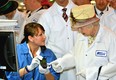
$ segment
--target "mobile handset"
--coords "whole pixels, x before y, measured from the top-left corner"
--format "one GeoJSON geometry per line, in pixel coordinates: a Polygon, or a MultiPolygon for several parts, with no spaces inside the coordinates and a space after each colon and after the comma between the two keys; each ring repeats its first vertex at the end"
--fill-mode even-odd
{"type": "Polygon", "coordinates": [[[44,69],[47,68],[47,63],[46,58],[42,58],[44,59],[40,60],[40,64],[44,69]]]}

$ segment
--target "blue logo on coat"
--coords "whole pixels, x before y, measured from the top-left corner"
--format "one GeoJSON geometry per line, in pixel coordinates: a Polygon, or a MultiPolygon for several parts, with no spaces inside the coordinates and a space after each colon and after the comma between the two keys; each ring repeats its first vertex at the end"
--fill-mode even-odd
{"type": "Polygon", "coordinates": [[[106,57],[107,55],[107,51],[103,50],[96,50],[96,52],[95,53],[97,57],[106,57]]]}

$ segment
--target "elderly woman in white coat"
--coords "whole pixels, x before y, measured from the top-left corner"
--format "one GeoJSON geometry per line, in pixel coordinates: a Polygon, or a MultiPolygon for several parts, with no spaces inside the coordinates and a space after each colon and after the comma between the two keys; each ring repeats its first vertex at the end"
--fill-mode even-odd
{"type": "Polygon", "coordinates": [[[102,27],[104,26],[99,25],[99,20],[95,15],[94,9],[93,5],[88,5],[88,4],[86,5],[78,6],[72,9],[72,29],[77,31],[79,32],[77,41],[74,47],[69,53],[69,54],[64,55],[63,57],[56,60],[51,63],[55,71],[60,72],[61,72],[64,70],[69,69],[73,67],[77,68],[76,69],[76,72],[77,80],[116,80],[116,37],[114,33],[107,27],[102,27]]]}

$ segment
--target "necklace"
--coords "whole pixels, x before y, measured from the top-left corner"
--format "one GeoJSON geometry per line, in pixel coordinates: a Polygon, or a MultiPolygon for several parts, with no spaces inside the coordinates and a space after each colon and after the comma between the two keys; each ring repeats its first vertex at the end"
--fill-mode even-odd
{"type": "Polygon", "coordinates": [[[88,36],[88,46],[90,46],[92,44],[96,37],[88,36]]]}

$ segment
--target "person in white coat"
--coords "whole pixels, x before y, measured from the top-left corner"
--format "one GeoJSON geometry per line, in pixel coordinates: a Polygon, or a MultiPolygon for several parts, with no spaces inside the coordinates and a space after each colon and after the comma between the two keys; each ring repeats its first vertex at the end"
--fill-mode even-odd
{"type": "MultiPolygon", "coordinates": [[[[66,53],[73,47],[76,39],[76,32],[75,32],[71,30],[70,17],[69,19],[71,8],[75,6],[75,4],[70,0],[55,0],[55,1],[51,7],[44,13],[43,13],[38,22],[39,23],[44,26],[45,30],[46,30],[45,35],[46,33],[46,46],[52,50],[55,54],[57,58],[63,57],[62,56],[66,53]],[[67,8],[66,15],[67,13],[68,19],[66,22],[65,20],[62,16],[63,12],[62,10],[63,8],[67,8]]],[[[75,72],[72,68],[72,70],[67,70],[62,73],[61,72],[60,80],[76,80],[75,72]]]]}
{"type": "Polygon", "coordinates": [[[94,5],[95,12],[98,18],[99,18],[105,13],[110,10],[109,1],[107,0],[95,0],[95,7],[94,5]]]}
{"type": "Polygon", "coordinates": [[[5,4],[4,7],[1,7],[0,10],[0,19],[4,19],[13,20],[17,20],[18,21],[18,25],[16,27],[15,25],[14,31],[15,29],[17,33],[16,36],[16,41],[17,43],[17,39],[20,32],[20,30],[23,24],[25,18],[25,14],[22,12],[18,11],[18,2],[17,1],[9,0],[11,1],[6,0],[4,1],[4,2],[3,1],[0,1],[2,5],[2,3],[3,3],[5,4]],[[6,4],[5,2],[5,1],[6,1],[6,4]]]}
{"type": "Polygon", "coordinates": [[[24,3],[27,11],[29,11],[27,14],[22,27],[18,38],[18,43],[21,43],[22,39],[23,41],[24,35],[23,34],[24,30],[24,26],[28,23],[33,22],[37,22],[40,17],[45,11],[46,10],[42,7],[41,2],[41,0],[23,0],[24,3]]]}
{"type": "Polygon", "coordinates": [[[116,37],[112,30],[110,28],[101,26],[99,23],[99,19],[95,16],[94,6],[92,5],[88,5],[88,4],[86,5],[78,6],[72,9],[72,29],[77,31],[79,32],[77,41],[75,45],[71,51],[67,54],[63,56],[63,57],[56,60],[52,62],[51,63],[51,64],[55,71],[60,72],[61,72],[64,70],[69,69],[75,66],[76,68],[76,72],[77,80],[116,80],[116,37]]]}
{"type": "Polygon", "coordinates": [[[13,11],[6,14],[0,16],[0,19],[4,19],[13,20],[17,20],[18,22],[18,26],[14,27],[18,30],[20,30],[20,26],[21,27],[23,23],[25,18],[25,14],[22,12],[21,12],[17,9],[13,11]]]}
{"type": "Polygon", "coordinates": [[[106,26],[112,29],[115,33],[116,35],[116,0],[110,0],[110,4],[112,8],[111,9],[110,11],[109,11],[101,17],[100,21],[102,25],[106,26]]]}

